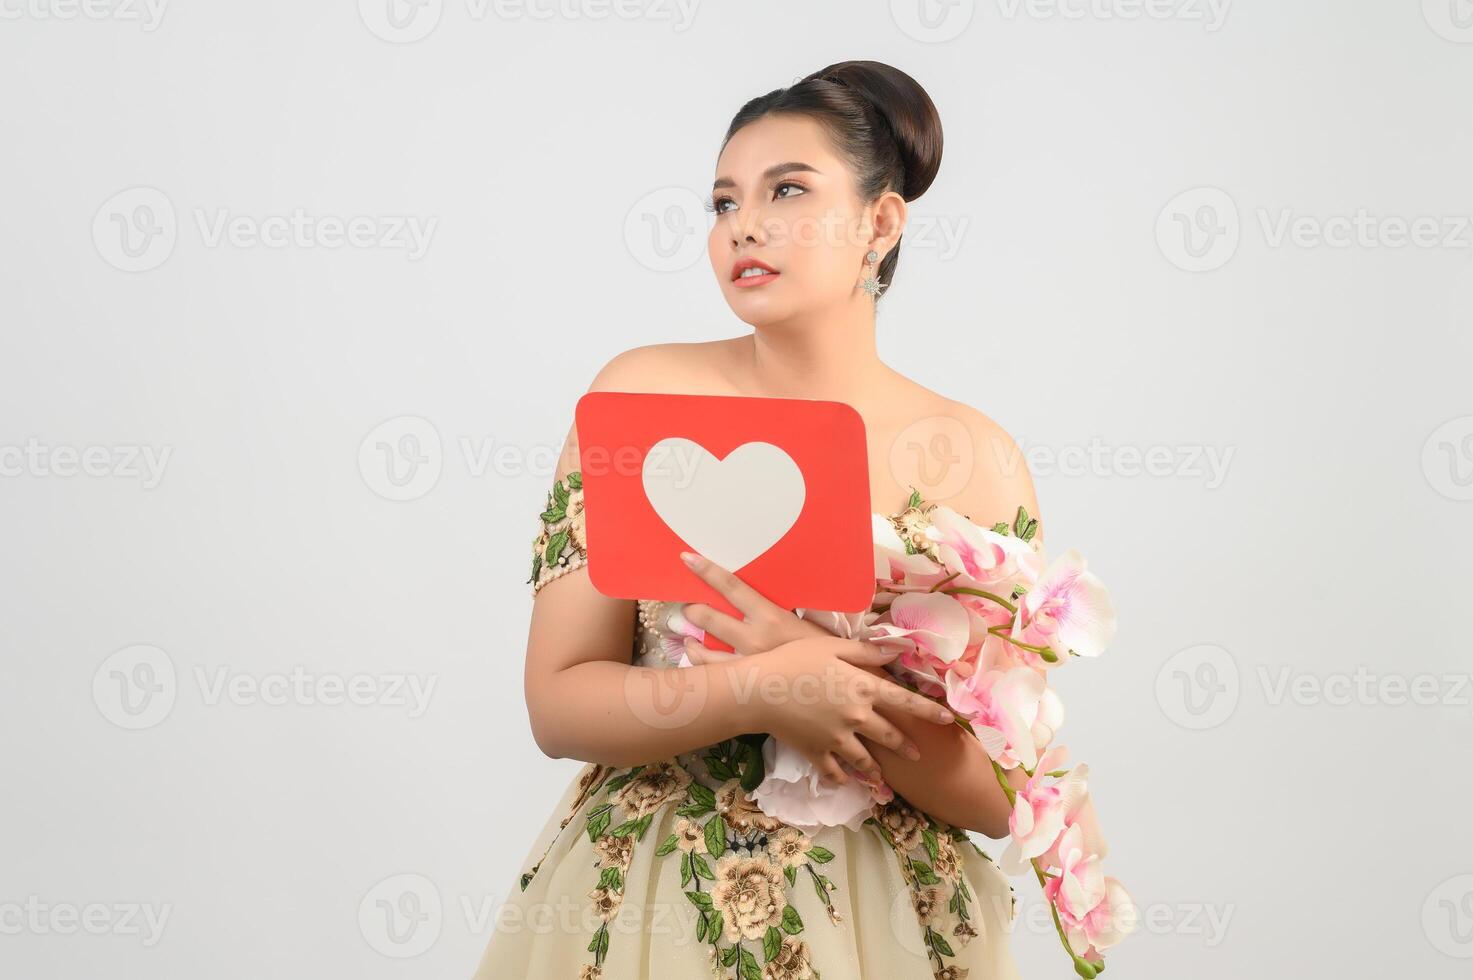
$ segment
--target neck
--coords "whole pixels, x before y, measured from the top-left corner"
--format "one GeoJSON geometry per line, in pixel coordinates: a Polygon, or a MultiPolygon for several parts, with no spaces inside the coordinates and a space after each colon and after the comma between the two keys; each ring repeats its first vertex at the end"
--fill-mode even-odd
{"type": "Polygon", "coordinates": [[[876,347],[874,301],[862,294],[855,301],[817,314],[809,313],[793,319],[763,324],[744,339],[744,367],[756,396],[808,398],[840,401],[859,407],[875,398],[882,384],[892,377],[892,371],[879,360],[876,347]]]}

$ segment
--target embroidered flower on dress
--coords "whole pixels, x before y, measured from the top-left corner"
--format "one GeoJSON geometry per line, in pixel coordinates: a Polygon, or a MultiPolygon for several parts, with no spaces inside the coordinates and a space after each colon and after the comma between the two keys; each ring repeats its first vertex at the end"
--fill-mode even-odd
{"type": "Polygon", "coordinates": [[[773,960],[766,965],[763,972],[763,980],[811,980],[816,976],[812,968],[808,944],[794,936],[784,936],[781,947],[773,960]]]}
{"type": "Polygon", "coordinates": [[[768,850],[785,867],[798,867],[807,862],[809,852],[814,846],[812,838],[794,827],[784,827],[768,839],[768,850]]]}
{"type": "Polygon", "coordinates": [[[621,906],[623,895],[621,891],[607,887],[598,887],[588,893],[588,898],[592,900],[595,913],[599,918],[605,922],[612,920],[621,906]]]}
{"type": "Polygon", "coordinates": [[[692,778],[686,769],[669,761],[663,761],[642,771],[610,797],[611,801],[622,808],[633,818],[638,818],[654,812],[667,803],[683,795],[692,778]]]}
{"type": "Polygon", "coordinates": [[[633,836],[623,835],[607,835],[599,838],[595,846],[600,868],[616,867],[622,871],[628,868],[632,860],[634,841],[633,836]]]}
{"type": "Polygon", "coordinates": [[[720,859],[715,868],[715,882],[711,889],[712,905],[723,914],[725,936],[731,943],[743,938],[755,940],[763,938],[768,928],[779,926],[783,920],[783,911],[787,904],[784,889],[784,877],[780,869],[765,858],[745,857],[731,852],[720,859]]]}
{"type": "Polygon", "coordinates": [[[909,852],[922,843],[924,830],[927,825],[926,818],[902,799],[898,797],[888,803],[875,808],[874,815],[879,822],[889,833],[894,842],[896,849],[902,852],[909,852]]]}
{"type": "Polygon", "coordinates": [[[768,833],[774,832],[784,825],[782,821],[763,813],[756,803],[748,798],[738,779],[729,779],[715,791],[717,809],[728,825],[741,833],[755,829],[768,833]]]}
{"type": "Polygon", "coordinates": [[[688,853],[707,853],[708,849],[705,842],[704,829],[701,824],[683,817],[677,820],[674,830],[676,841],[676,846],[682,851],[688,853]]]}

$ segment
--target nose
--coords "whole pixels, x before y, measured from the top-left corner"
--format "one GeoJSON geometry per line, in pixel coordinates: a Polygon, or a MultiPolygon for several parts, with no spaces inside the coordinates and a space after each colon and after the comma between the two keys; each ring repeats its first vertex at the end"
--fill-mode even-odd
{"type": "Polygon", "coordinates": [[[734,248],[746,243],[760,245],[766,240],[758,208],[753,207],[740,207],[730,213],[731,229],[734,236],[732,242],[734,248]]]}

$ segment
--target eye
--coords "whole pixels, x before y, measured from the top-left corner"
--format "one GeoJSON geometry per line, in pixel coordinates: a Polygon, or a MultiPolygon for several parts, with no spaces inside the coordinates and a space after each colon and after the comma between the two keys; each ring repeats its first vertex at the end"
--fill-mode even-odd
{"type": "Polygon", "coordinates": [[[785,188],[795,188],[800,193],[806,193],[806,188],[801,184],[791,181],[784,181],[775,187],[775,196],[782,197],[788,197],[794,195],[782,195],[780,192],[785,188]]]}
{"type": "Polygon", "coordinates": [[[721,207],[727,203],[733,203],[729,197],[725,196],[717,198],[708,198],[704,205],[705,210],[719,215],[726,213],[721,207]]]}

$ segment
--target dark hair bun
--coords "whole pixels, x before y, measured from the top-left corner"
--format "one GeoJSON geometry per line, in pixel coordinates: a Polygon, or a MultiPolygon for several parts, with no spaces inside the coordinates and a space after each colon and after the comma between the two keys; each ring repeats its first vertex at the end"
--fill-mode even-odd
{"type": "Polygon", "coordinates": [[[905,182],[899,192],[907,202],[916,199],[928,189],[939,170],[943,146],[942,128],[938,111],[925,89],[908,74],[890,65],[870,60],[851,60],[834,64],[813,73],[808,79],[823,79],[849,88],[871,106],[893,135],[903,168],[905,182]]]}

